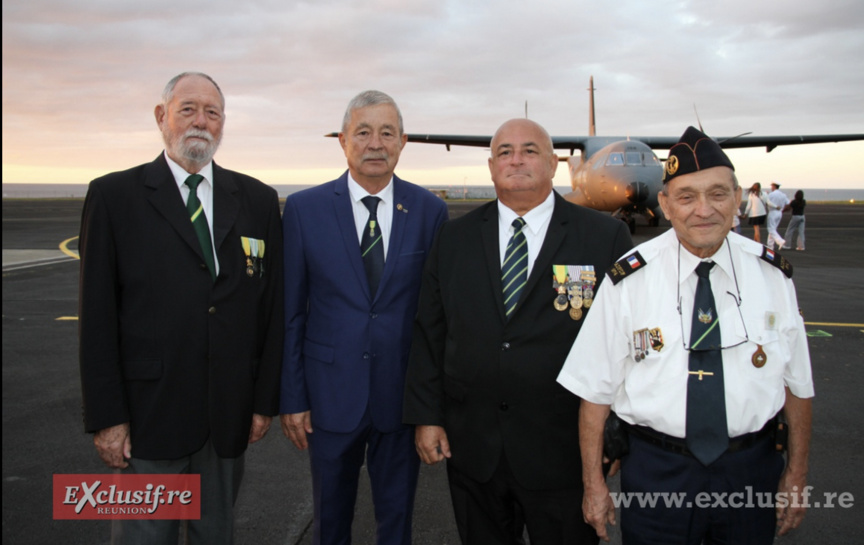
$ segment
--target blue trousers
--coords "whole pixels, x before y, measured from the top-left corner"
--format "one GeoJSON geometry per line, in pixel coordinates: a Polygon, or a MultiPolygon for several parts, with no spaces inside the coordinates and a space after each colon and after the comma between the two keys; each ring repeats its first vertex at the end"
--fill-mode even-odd
{"type": "Polygon", "coordinates": [[[622,459],[621,485],[622,493],[649,493],[640,497],[656,500],[656,506],[640,505],[639,497],[631,495],[629,507],[622,505],[621,514],[622,541],[624,545],[641,544],[664,545],[773,544],[776,523],[774,501],[784,464],[783,456],[775,450],[772,438],[767,435],[748,448],[734,453],[727,452],[709,466],[705,466],[693,457],[671,452],[630,435],[630,453],[622,459]],[[681,500],[680,506],[668,505],[665,501],[681,500]]]}
{"type": "Polygon", "coordinates": [[[314,545],[346,545],[351,543],[351,530],[357,493],[359,474],[365,459],[370,479],[377,528],[376,545],[410,545],[414,501],[420,462],[414,444],[414,426],[404,426],[394,433],[382,433],[375,428],[367,411],[358,428],[349,433],[334,433],[318,428],[308,436],[313,485],[314,506],[313,541],[314,545]]]}

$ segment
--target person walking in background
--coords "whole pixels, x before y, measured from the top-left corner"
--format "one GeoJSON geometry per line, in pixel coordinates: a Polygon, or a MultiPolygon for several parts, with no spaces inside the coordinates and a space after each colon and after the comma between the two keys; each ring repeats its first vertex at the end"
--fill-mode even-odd
{"type": "Polygon", "coordinates": [[[761,189],[761,184],[757,182],[752,185],[748,192],[748,202],[746,206],[744,214],[748,217],[748,224],[754,228],[754,240],[761,243],[760,226],[765,224],[767,213],[767,201],[761,189]]]}
{"type": "Polygon", "coordinates": [[[787,196],[779,190],[780,184],[772,181],[771,186],[772,190],[768,195],[767,199],[769,211],[767,217],[767,226],[768,234],[767,247],[773,251],[775,248],[774,246],[776,242],[777,249],[781,249],[785,244],[785,240],[779,235],[778,228],[782,218],[782,214],[784,210],[790,202],[787,196]]]}
{"type": "Polygon", "coordinates": [[[805,222],[804,209],[806,205],[806,201],[802,190],[796,191],[794,199],[790,202],[788,206],[791,210],[792,216],[785,233],[785,238],[786,244],[782,247],[785,249],[792,249],[792,243],[796,241],[792,240],[797,236],[797,244],[793,247],[797,250],[801,251],[805,250],[805,222]]]}

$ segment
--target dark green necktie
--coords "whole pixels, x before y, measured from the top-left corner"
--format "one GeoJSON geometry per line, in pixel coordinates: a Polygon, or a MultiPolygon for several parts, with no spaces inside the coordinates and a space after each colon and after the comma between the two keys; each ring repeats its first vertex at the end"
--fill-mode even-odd
{"type": "Polygon", "coordinates": [[[197,188],[199,184],[203,179],[203,176],[195,174],[189,176],[184,183],[190,188],[190,193],[186,203],[188,212],[200,244],[204,257],[207,266],[214,282],[216,278],[216,270],[212,244],[208,222],[202,204],[197,195],[197,188]]]}
{"type": "Polygon", "coordinates": [[[361,241],[361,251],[371,296],[374,297],[377,291],[383,271],[385,261],[384,256],[382,231],[377,218],[377,209],[380,198],[368,195],[361,200],[369,211],[369,216],[361,241]]]}
{"type": "Polygon", "coordinates": [[[724,453],[728,446],[728,437],[719,318],[711,288],[709,274],[714,262],[701,262],[696,269],[698,281],[694,302],[690,344],[688,385],[687,389],[686,444],[693,455],[706,466],[712,463],[724,453]]]}
{"type": "Polygon", "coordinates": [[[514,231],[508,243],[502,268],[502,281],[505,313],[508,320],[515,309],[527,280],[528,257],[527,240],[522,230],[525,225],[524,219],[520,217],[512,221],[514,231]]]}

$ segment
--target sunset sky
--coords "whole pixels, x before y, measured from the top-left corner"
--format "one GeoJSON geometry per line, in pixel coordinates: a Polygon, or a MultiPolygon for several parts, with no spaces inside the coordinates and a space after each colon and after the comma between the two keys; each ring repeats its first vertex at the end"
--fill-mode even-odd
{"type": "MultiPolygon", "coordinates": [[[[211,74],[226,94],[226,130],[216,162],[273,183],[315,184],[335,178],[346,168],[339,142],[322,136],[339,128],[347,101],[363,89],[376,88],[393,96],[402,109],[407,133],[491,134],[506,119],[528,115],[555,135],[587,135],[589,76],[595,76],[597,133],[604,136],[677,136],[696,122],[694,103],[705,131],[713,136],[864,133],[864,4],[858,0],[676,1],[372,0],[149,0],[3,0],[3,182],[84,183],[102,174],[153,160],[163,147],[152,112],[167,80],[190,69],[211,74]]],[[[791,187],[864,188],[864,142],[776,148],[770,155],[762,149],[729,151],[742,183],[781,181],[791,187]]],[[[407,144],[396,172],[408,180],[431,185],[488,184],[487,150],[407,144]]],[[[566,164],[560,166],[555,184],[568,185],[566,164]]]]}

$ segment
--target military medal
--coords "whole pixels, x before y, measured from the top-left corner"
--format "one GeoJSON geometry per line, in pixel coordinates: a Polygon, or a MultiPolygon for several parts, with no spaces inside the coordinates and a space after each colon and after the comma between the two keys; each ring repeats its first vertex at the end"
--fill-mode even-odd
{"type": "Polygon", "coordinates": [[[254,276],[254,266],[252,258],[251,245],[250,238],[241,236],[241,243],[244,253],[246,257],[246,274],[250,277],[254,276]]]}
{"type": "Polygon", "coordinates": [[[757,350],[752,356],[751,360],[754,367],[758,368],[762,368],[767,362],[767,356],[763,350],[762,345],[757,345],[757,350]]]}
{"type": "Polygon", "coordinates": [[[641,329],[633,332],[635,359],[638,362],[644,359],[648,355],[649,341],[649,329],[641,329]]]}
{"type": "Polygon", "coordinates": [[[563,311],[567,309],[569,305],[567,291],[567,272],[566,267],[559,265],[553,265],[553,287],[556,291],[556,296],[553,302],[554,308],[558,311],[563,311]]]}
{"type": "Polygon", "coordinates": [[[649,330],[649,337],[651,348],[658,352],[660,352],[664,346],[664,344],[661,330],[658,326],[658,328],[653,328],[649,330]]]}
{"type": "Polygon", "coordinates": [[[581,273],[581,279],[584,284],[583,296],[584,298],[583,304],[586,309],[590,308],[593,303],[594,295],[594,290],[593,288],[596,284],[596,274],[593,265],[585,265],[581,273]]]}
{"type": "Polygon", "coordinates": [[[570,317],[575,321],[577,321],[581,319],[583,315],[583,312],[581,308],[570,308],[569,313],[570,317]]]}
{"type": "Polygon", "coordinates": [[[258,267],[259,277],[263,277],[264,271],[265,240],[257,240],[258,244],[258,254],[257,252],[258,260],[258,267]]]}
{"type": "Polygon", "coordinates": [[[250,275],[248,264],[247,267],[247,275],[252,276],[259,273],[260,261],[258,258],[258,246],[259,240],[250,237],[251,255],[252,268],[252,272],[250,275]]]}

